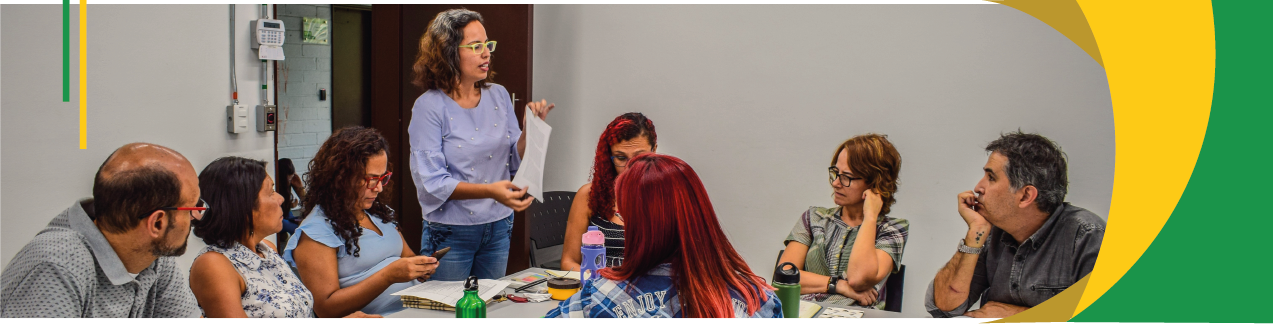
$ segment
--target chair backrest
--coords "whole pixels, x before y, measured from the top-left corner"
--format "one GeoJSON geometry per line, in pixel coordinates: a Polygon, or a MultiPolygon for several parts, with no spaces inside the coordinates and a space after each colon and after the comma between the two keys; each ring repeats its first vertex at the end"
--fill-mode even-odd
{"type": "Polygon", "coordinates": [[[902,298],[904,286],[904,279],[906,267],[903,263],[899,268],[898,272],[892,274],[888,277],[884,287],[885,311],[901,312],[902,304],[902,298]]]}
{"type": "Polygon", "coordinates": [[[540,267],[554,260],[559,261],[561,246],[564,242],[565,230],[571,206],[576,192],[564,191],[554,191],[552,192],[545,192],[543,197],[536,201],[525,211],[528,218],[529,236],[531,243],[530,259],[532,267],[540,267]]]}

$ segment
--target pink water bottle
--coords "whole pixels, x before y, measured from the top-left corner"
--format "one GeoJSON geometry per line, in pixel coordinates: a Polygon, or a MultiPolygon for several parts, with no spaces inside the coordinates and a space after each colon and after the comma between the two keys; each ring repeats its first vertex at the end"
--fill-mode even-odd
{"type": "Polygon", "coordinates": [[[595,226],[589,226],[587,231],[582,237],[582,246],[581,250],[582,256],[582,261],[580,267],[580,278],[584,280],[592,280],[596,278],[596,271],[606,267],[606,250],[604,246],[605,238],[603,233],[595,226]]]}

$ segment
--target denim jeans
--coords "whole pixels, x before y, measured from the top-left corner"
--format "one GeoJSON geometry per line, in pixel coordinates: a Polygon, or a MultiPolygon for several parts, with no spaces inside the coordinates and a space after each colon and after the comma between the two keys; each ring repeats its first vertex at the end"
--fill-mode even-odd
{"type": "Polygon", "coordinates": [[[511,213],[508,217],[491,223],[475,225],[452,225],[425,221],[422,232],[420,255],[429,255],[440,248],[451,247],[450,251],[440,259],[437,270],[430,280],[449,281],[464,281],[469,275],[474,275],[481,279],[497,279],[504,276],[507,268],[511,233],[513,225],[513,217],[511,213]]]}

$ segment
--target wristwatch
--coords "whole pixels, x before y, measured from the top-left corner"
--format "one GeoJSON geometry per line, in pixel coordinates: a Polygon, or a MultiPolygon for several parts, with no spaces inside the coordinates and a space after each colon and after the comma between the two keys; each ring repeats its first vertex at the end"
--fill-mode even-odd
{"type": "Polygon", "coordinates": [[[959,239],[957,250],[959,252],[976,255],[981,253],[983,248],[975,248],[967,246],[964,239],[959,239]]]}
{"type": "Polygon", "coordinates": [[[830,294],[835,294],[836,292],[836,288],[838,281],[843,279],[844,278],[838,275],[829,278],[827,286],[827,293],[830,294]]]}

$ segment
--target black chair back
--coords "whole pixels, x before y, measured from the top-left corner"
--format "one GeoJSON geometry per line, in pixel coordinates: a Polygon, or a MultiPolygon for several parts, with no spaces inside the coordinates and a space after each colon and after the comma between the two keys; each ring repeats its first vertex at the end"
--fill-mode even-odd
{"type": "Polygon", "coordinates": [[[906,267],[903,263],[899,268],[898,272],[891,274],[886,280],[883,293],[885,302],[884,311],[901,312],[903,291],[904,287],[904,279],[906,267]]]}
{"type": "Polygon", "coordinates": [[[555,269],[560,267],[561,246],[564,242],[565,230],[571,206],[576,192],[564,191],[554,191],[552,192],[545,192],[543,197],[533,203],[526,211],[528,219],[529,235],[531,243],[530,256],[531,267],[537,267],[555,269]]]}

